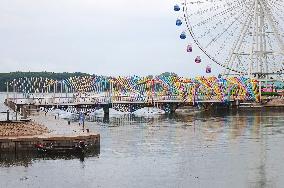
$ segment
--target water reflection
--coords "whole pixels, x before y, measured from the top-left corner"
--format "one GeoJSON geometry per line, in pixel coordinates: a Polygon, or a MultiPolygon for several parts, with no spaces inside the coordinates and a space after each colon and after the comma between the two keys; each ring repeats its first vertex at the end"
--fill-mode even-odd
{"type": "MultiPolygon", "coordinates": [[[[177,128],[183,128],[194,127],[195,130],[198,129],[204,133],[204,134],[217,139],[220,134],[225,132],[229,139],[236,139],[240,136],[245,135],[249,136],[252,139],[260,139],[261,128],[277,127],[281,121],[284,122],[284,118],[282,115],[284,112],[284,110],[270,110],[259,110],[251,111],[253,110],[234,111],[232,110],[228,111],[224,110],[200,112],[192,114],[185,114],[181,113],[168,115],[146,116],[137,116],[133,114],[128,114],[117,116],[112,117],[108,116],[100,117],[102,116],[90,116],[86,119],[88,122],[92,122],[102,126],[112,127],[116,127],[132,125],[138,126],[142,125],[153,126],[162,126],[168,124],[167,126],[171,126],[177,128]]],[[[263,134],[272,134],[272,132],[266,132],[263,134]]],[[[278,129],[278,133],[282,133],[282,131],[278,129]]]]}
{"type": "MultiPolygon", "coordinates": [[[[276,129],[278,134],[283,134],[283,126],[282,122],[284,121],[283,113],[283,109],[264,109],[260,110],[255,110],[233,111],[215,111],[200,114],[196,116],[196,120],[201,121],[202,125],[203,134],[206,138],[210,137],[211,141],[217,141],[222,136],[222,132],[227,130],[226,134],[230,140],[244,139],[242,140],[238,140],[239,144],[245,140],[254,138],[255,142],[253,142],[254,148],[252,148],[254,157],[250,159],[252,161],[247,161],[249,166],[249,187],[275,187],[275,183],[268,178],[267,171],[268,167],[267,166],[267,159],[269,150],[268,145],[269,135],[273,134],[274,130],[276,129]]],[[[247,145],[242,147],[248,147],[247,145]]]]}
{"type": "Polygon", "coordinates": [[[84,163],[85,158],[95,157],[99,157],[100,152],[100,148],[94,148],[93,150],[87,153],[83,154],[73,154],[69,153],[59,154],[41,154],[37,152],[1,152],[0,155],[0,167],[1,167],[22,166],[27,167],[33,164],[33,162],[37,161],[46,160],[55,160],[59,159],[68,160],[75,160],[77,159],[84,163]]]}
{"type": "Polygon", "coordinates": [[[126,115],[114,116],[115,117],[107,116],[102,117],[100,116],[89,116],[86,120],[89,122],[94,122],[99,124],[100,125],[111,127],[117,127],[131,125],[137,125],[146,123],[149,124],[155,124],[161,122],[163,122],[166,118],[167,120],[167,116],[163,115],[155,116],[136,116],[133,114],[124,114],[126,115]]]}

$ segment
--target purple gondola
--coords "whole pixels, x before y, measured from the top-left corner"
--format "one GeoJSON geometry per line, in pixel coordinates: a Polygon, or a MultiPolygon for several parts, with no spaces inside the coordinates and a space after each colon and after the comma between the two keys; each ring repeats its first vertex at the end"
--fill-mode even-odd
{"type": "Polygon", "coordinates": [[[200,56],[197,56],[195,60],[196,63],[201,63],[201,59],[200,56]]]}
{"type": "Polygon", "coordinates": [[[192,52],[192,45],[190,43],[187,47],[187,52],[192,52]]]}
{"type": "Polygon", "coordinates": [[[206,73],[211,73],[211,71],[212,71],[210,66],[208,65],[206,68],[206,73]]]}

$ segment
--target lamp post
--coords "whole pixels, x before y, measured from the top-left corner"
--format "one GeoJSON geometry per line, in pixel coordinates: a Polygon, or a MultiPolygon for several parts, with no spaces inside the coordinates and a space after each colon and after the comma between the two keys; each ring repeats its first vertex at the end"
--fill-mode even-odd
{"type": "Polygon", "coordinates": [[[9,96],[9,85],[8,84],[10,83],[6,82],[6,87],[7,95],[6,97],[8,100],[9,96]]]}
{"type": "Polygon", "coordinates": [[[15,94],[16,96],[15,91],[15,86],[16,88],[15,84],[15,80],[14,78],[13,85],[13,100],[15,103],[15,96],[16,98],[15,94]]]}
{"type": "Polygon", "coordinates": [[[262,83],[260,79],[259,81],[259,103],[261,103],[262,99],[262,83]]]}

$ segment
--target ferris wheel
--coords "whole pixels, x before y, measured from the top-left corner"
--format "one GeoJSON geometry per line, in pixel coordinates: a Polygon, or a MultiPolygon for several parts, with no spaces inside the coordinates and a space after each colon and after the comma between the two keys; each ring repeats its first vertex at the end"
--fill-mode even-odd
{"type": "Polygon", "coordinates": [[[211,60],[224,68],[223,75],[235,74],[246,75],[252,78],[263,79],[283,75],[284,73],[284,0],[181,0],[180,3],[174,6],[174,10],[181,12],[176,21],[176,25],[179,26],[185,25],[185,29],[180,36],[181,40],[187,38],[187,33],[191,36],[196,45],[200,48],[202,52],[208,56],[211,60]]]}

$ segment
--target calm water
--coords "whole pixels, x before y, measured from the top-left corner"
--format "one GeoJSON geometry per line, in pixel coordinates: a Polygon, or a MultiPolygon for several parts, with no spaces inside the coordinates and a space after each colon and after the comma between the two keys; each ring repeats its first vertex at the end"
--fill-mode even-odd
{"type": "Polygon", "coordinates": [[[171,116],[145,117],[137,117],[129,115],[110,118],[109,123],[100,118],[96,118],[94,122],[87,123],[88,128],[101,134],[101,146],[100,153],[91,157],[81,158],[72,157],[62,158],[41,158],[34,156],[25,157],[21,156],[6,157],[2,155],[0,165],[0,187],[106,187],[121,187],[125,188],[144,187],[170,188],[175,187],[253,187],[283,187],[284,183],[284,123],[283,110],[271,111],[247,111],[231,112],[221,111],[212,113],[204,112],[171,116]]]}

